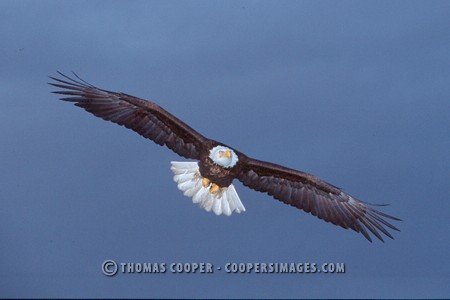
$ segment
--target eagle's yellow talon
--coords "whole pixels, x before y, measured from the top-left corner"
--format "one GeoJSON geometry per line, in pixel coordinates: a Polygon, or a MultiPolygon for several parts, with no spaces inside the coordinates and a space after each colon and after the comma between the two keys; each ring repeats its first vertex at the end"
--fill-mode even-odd
{"type": "Polygon", "coordinates": [[[211,194],[215,194],[219,192],[220,188],[217,184],[213,183],[211,186],[210,191],[211,194]]]}
{"type": "Polygon", "coordinates": [[[207,188],[210,184],[210,180],[207,178],[203,178],[202,180],[202,184],[204,188],[207,188]]]}

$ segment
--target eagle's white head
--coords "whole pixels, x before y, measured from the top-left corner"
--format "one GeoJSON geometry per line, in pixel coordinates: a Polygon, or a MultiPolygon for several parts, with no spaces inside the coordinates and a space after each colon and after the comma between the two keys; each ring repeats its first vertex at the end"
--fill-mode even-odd
{"type": "Polygon", "coordinates": [[[218,145],[210,150],[209,158],[216,164],[225,168],[231,168],[235,166],[238,161],[238,158],[235,152],[231,149],[227,147],[218,145]]]}

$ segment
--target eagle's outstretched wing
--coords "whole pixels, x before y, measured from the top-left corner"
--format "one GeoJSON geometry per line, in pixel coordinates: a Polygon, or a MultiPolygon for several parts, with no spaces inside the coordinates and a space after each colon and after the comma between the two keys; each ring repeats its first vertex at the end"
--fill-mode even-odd
{"type": "Polygon", "coordinates": [[[195,159],[199,159],[201,147],[207,139],[180,120],[156,104],[152,102],[141,99],[122,93],[113,92],[101,89],[87,83],[74,74],[78,79],[71,78],[59,72],[58,73],[66,79],[60,79],[53,77],[49,77],[57,82],[49,84],[65,90],[52,92],[57,94],[68,95],[60,100],[72,102],[98,117],[124,126],[155,142],[160,145],[165,145],[178,154],[186,158],[195,159]]]}
{"type": "Polygon", "coordinates": [[[400,219],[390,216],[372,208],[368,204],[356,199],[345,193],[340,189],[312,175],[267,162],[260,161],[246,157],[244,160],[237,178],[245,185],[257,191],[264,192],[285,203],[310,213],[327,222],[362,233],[367,240],[372,241],[372,240],[366,229],[373,233],[377,238],[383,241],[379,231],[391,238],[393,238],[385,227],[400,231],[395,227],[382,218],[401,221],[400,219]]]}

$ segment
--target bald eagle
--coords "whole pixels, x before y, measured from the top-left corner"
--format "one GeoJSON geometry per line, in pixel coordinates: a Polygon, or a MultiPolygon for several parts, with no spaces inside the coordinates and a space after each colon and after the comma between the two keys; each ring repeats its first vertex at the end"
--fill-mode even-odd
{"type": "Polygon", "coordinates": [[[83,80],[74,73],[74,79],[59,72],[62,78],[50,77],[54,82],[48,84],[63,89],[52,93],[67,95],[60,100],[71,102],[98,117],[126,127],[162,146],[166,146],[182,157],[196,161],[171,162],[171,169],[174,174],[173,178],[180,190],[195,203],[207,211],[211,211],[218,215],[230,215],[234,212],[239,213],[244,212],[245,208],[232,182],[235,178],[248,187],[257,191],[266,193],[278,200],[302,210],[332,224],[361,233],[366,239],[372,242],[369,231],[380,240],[384,241],[380,232],[393,239],[386,227],[399,231],[396,227],[389,223],[386,219],[401,221],[399,219],[381,212],[373,208],[369,204],[359,200],[335,186],[324,181],[313,175],[275,164],[254,159],[225,144],[205,137],[177,118],[156,104],[124,93],[114,92],[98,88],[83,80]]]}

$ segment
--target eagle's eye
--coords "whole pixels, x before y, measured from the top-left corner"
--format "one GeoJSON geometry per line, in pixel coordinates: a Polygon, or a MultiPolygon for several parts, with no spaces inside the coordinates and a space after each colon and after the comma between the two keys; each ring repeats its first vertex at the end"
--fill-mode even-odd
{"type": "Polygon", "coordinates": [[[218,152],[219,156],[219,157],[223,157],[223,156],[225,152],[226,151],[221,150],[218,152]]]}

